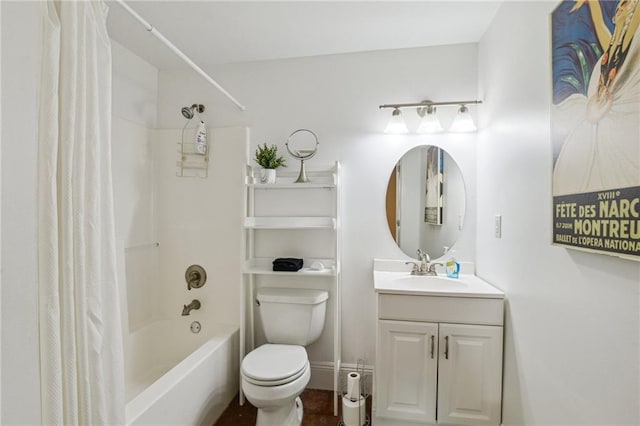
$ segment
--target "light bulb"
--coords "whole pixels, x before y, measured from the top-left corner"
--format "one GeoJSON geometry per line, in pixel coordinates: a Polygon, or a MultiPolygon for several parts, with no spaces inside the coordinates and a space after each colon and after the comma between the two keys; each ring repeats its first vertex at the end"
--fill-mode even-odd
{"type": "Polygon", "coordinates": [[[473,132],[477,130],[472,117],[468,109],[465,105],[461,105],[458,111],[457,115],[449,129],[450,132],[454,132],[458,133],[463,132],[473,132]]]}
{"type": "Polygon", "coordinates": [[[418,113],[423,116],[416,131],[418,133],[438,133],[443,131],[443,128],[436,114],[436,108],[432,106],[428,106],[418,113]]]}
{"type": "Polygon", "coordinates": [[[388,124],[385,129],[384,133],[391,134],[404,134],[408,133],[408,129],[399,109],[397,107],[393,112],[390,120],[388,124]]]}

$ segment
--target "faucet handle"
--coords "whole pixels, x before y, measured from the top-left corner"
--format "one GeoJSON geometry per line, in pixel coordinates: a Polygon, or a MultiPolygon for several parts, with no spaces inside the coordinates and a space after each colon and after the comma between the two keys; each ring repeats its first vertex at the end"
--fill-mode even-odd
{"type": "Polygon", "coordinates": [[[406,265],[412,264],[413,265],[412,269],[411,274],[415,274],[420,270],[420,266],[415,262],[411,261],[405,262],[406,265]]]}
{"type": "Polygon", "coordinates": [[[429,267],[428,272],[431,273],[436,273],[436,265],[443,266],[444,266],[443,263],[439,262],[433,262],[429,264],[429,267]]]}

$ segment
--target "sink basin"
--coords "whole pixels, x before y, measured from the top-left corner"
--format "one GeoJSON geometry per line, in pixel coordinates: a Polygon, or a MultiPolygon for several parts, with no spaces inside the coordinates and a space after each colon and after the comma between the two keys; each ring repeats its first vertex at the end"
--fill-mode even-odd
{"type": "Polygon", "coordinates": [[[399,287],[420,289],[434,291],[450,290],[453,288],[465,288],[469,286],[464,281],[464,279],[456,279],[440,276],[430,276],[408,275],[401,275],[394,278],[392,283],[399,287]]]}
{"type": "Polygon", "coordinates": [[[403,294],[409,294],[443,296],[473,297],[492,298],[504,298],[504,293],[483,280],[474,275],[462,275],[458,278],[449,278],[443,275],[433,276],[428,276],[412,275],[407,271],[398,271],[378,270],[374,269],[374,287],[376,292],[403,294]]]}

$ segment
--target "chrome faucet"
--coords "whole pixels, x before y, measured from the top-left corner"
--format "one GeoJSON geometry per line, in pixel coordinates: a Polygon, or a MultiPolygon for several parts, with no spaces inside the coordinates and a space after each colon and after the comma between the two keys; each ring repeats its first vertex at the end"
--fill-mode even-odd
{"type": "Polygon", "coordinates": [[[196,310],[200,309],[201,305],[200,301],[196,299],[195,299],[188,305],[183,305],[182,316],[185,316],[190,315],[191,310],[196,310]]]}
{"type": "Polygon", "coordinates": [[[443,264],[439,262],[431,262],[428,254],[420,249],[418,249],[417,252],[420,262],[419,266],[416,262],[404,262],[407,264],[414,264],[411,273],[413,275],[438,276],[435,268],[437,264],[438,265],[443,266],[443,264]]]}

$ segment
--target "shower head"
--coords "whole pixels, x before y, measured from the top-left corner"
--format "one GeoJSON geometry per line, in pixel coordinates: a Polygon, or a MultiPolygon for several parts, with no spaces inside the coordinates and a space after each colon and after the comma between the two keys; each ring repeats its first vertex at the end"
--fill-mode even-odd
{"type": "Polygon", "coordinates": [[[196,112],[200,113],[204,112],[205,108],[204,105],[200,104],[194,104],[191,106],[186,106],[181,109],[181,112],[183,116],[187,119],[191,119],[194,117],[195,113],[196,112]]]}
{"type": "Polygon", "coordinates": [[[187,119],[192,119],[194,115],[193,110],[193,108],[187,107],[183,107],[181,111],[183,116],[187,119]]]}

